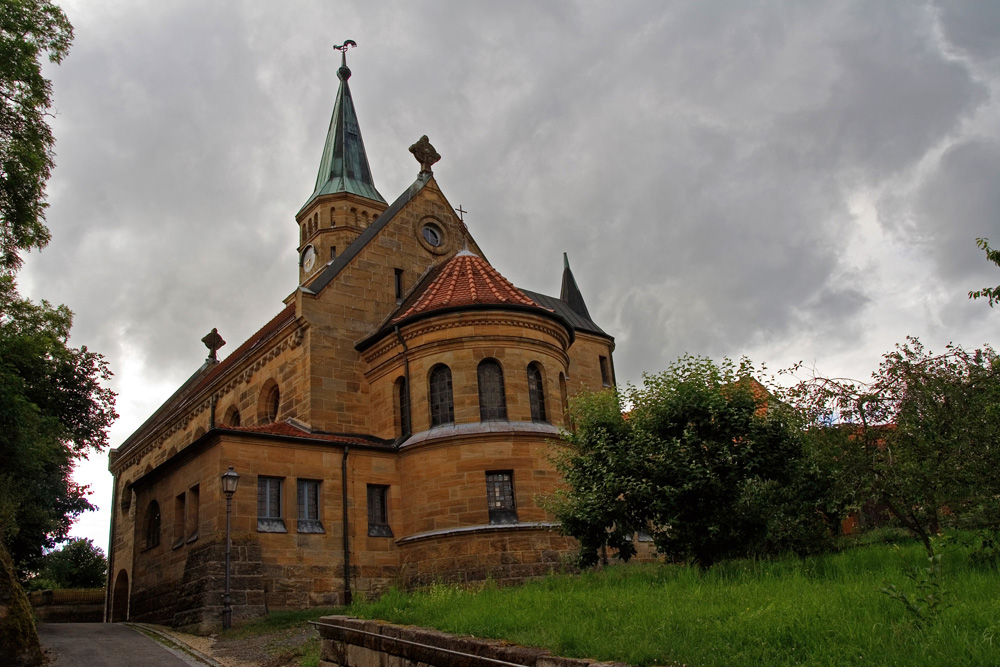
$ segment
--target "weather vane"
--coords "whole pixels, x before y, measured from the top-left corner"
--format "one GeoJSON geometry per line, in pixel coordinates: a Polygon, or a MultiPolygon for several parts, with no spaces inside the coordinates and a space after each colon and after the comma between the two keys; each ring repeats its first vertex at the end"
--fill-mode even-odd
{"type": "Polygon", "coordinates": [[[341,46],[334,45],[333,48],[342,52],[346,52],[349,47],[357,47],[357,43],[352,40],[346,40],[341,46]]]}

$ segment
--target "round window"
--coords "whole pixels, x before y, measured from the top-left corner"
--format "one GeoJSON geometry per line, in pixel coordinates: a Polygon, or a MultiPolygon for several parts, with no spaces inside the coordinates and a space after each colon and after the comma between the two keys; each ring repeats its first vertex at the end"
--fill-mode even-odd
{"type": "Polygon", "coordinates": [[[439,247],[442,242],[442,235],[440,230],[436,225],[430,224],[425,224],[422,229],[422,236],[427,243],[433,247],[439,247]]]}

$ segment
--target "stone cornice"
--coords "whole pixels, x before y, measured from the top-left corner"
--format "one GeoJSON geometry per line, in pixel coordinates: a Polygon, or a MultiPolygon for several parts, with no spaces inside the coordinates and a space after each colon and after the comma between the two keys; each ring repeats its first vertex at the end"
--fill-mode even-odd
{"type": "Polygon", "coordinates": [[[144,434],[125,451],[115,450],[115,456],[109,467],[113,475],[117,476],[140,462],[144,456],[160,446],[172,435],[187,428],[194,419],[211,408],[213,400],[217,403],[219,399],[230,393],[239,385],[249,383],[254,374],[267,366],[284,351],[297,349],[303,342],[309,324],[301,320],[293,323],[295,328],[287,334],[276,339],[274,344],[242,362],[235,368],[204,388],[196,395],[184,402],[173,416],[144,434]]]}

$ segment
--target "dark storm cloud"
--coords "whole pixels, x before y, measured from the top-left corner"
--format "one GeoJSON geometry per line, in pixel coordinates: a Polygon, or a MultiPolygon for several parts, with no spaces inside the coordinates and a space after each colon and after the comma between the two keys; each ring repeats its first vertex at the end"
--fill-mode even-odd
{"type": "MultiPolygon", "coordinates": [[[[881,295],[876,273],[894,271],[861,245],[862,222],[850,204],[858,190],[880,197],[882,222],[900,244],[916,228],[921,252],[949,196],[969,205],[968,220],[1000,209],[974,174],[993,167],[989,156],[966,156],[948,143],[973,141],[989,154],[989,139],[963,139],[963,127],[991,102],[989,70],[942,52],[940,40],[982,61],[993,53],[974,5],[932,8],[907,2],[802,5],[798,3],[394,3],[357,5],[179,2],[144,5],[88,3],[70,6],[78,37],[67,63],[53,70],[57,104],[58,168],[51,187],[53,243],[27,270],[36,294],[70,304],[78,313],[76,338],[106,352],[140,358],[151,376],[183,379],[205,356],[199,337],[217,325],[232,348],[273,315],[296,284],[294,213],[310,193],[336,87],[333,42],[352,37],[361,47],[349,54],[351,85],[377,186],[390,201],[416,177],[417,168],[405,148],[426,133],[444,157],[434,170],[451,204],[465,207],[470,228],[494,265],[517,285],[556,294],[565,250],[593,314],[618,339],[617,370],[623,380],[663,367],[683,351],[720,355],[801,347],[806,358],[857,346],[866,336],[881,295]],[[910,201],[908,186],[918,172],[926,179],[918,205],[910,201]]],[[[939,243],[941,272],[955,272],[970,259],[954,260],[958,240],[939,243]]]]}
{"type": "Polygon", "coordinates": [[[977,289],[988,281],[999,282],[994,266],[986,261],[985,256],[974,244],[975,238],[990,238],[996,246],[1000,241],[1000,141],[979,137],[969,139],[946,150],[915,197],[912,214],[917,240],[926,245],[936,262],[941,276],[950,283],[968,285],[968,289],[977,289]]]}
{"type": "Polygon", "coordinates": [[[945,2],[937,2],[941,24],[945,36],[954,48],[964,54],[980,60],[991,60],[1000,56],[1000,4],[975,0],[952,0],[945,2]]]}

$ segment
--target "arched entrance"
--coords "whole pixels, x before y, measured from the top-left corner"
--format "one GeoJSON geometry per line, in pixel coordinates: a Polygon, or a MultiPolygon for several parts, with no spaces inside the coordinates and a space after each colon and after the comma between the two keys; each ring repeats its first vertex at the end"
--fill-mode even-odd
{"type": "Polygon", "coordinates": [[[128,576],[125,570],[121,570],[117,576],[115,581],[112,599],[111,618],[111,622],[126,622],[128,618],[129,589],[128,576]]]}

